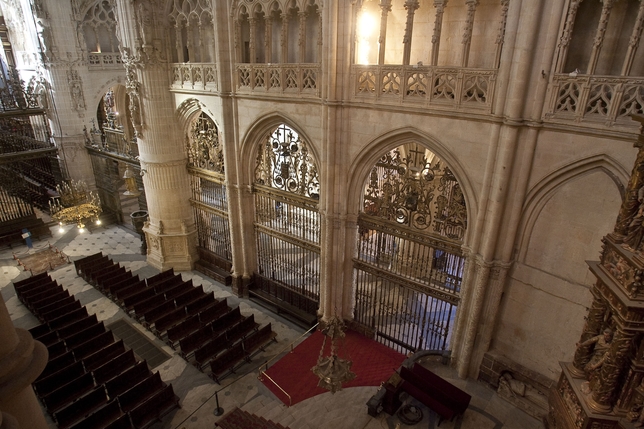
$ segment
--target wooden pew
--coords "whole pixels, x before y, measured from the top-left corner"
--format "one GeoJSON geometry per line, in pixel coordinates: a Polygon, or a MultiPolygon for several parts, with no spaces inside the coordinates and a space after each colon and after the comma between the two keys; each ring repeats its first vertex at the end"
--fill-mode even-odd
{"type": "Polygon", "coordinates": [[[137,284],[142,281],[137,275],[125,279],[115,283],[115,284],[111,285],[109,289],[109,293],[110,297],[114,300],[118,300],[118,294],[121,290],[137,284]]]}
{"type": "Polygon", "coordinates": [[[105,383],[105,387],[110,397],[116,397],[127,391],[150,376],[151,372],[146,361],[145,360],[140,362],[109,381],[105,383]]]}
{"type": "Polygon", "coordinates": [[[49,326],[53,329],[60,329],[85,317],[88,315],[86,308],[84,306],[61,316],[52,320],[48,321],[49,326]]]}
{"type": "Polygon", "coordinates": [[[104,279],[101,286],[105,294],[110,294],[112,291],[112,287],[121,282],[129,279],[135,276],[131,272],[126,270],[125,272],[115,275],[115,276],[104,279]]]}
{"type": "Polygon", "coordinates": [[[92,314],[84,317],[64,327],[57,330],[58,335],[61,339],[65,339],[73,335],[99,323],[96,314],[92,314]]]}
{"type": "Polygon", "coordinates": [[[81,344],[91,340],[99,336],[106,331],[103,320],[98,323],[91,326],[80,331],[75,334],[68,337],[64,340],[66,345],[69,349],[73,349],[81,344]]]}
{"type": "Polygon", "coordinates": [[[118,340],[118,341],[111,344],[83,358],[83,363],[87,371],[93,371],[110,360],[118,356],[126,351],[125,347],[122,340],[118,340]]]}
{"type": "Polygon", "coordinates": [[[51,357],[42,373],[37,377],[36,381],[40,380],[68,366],[72,364],[76,361],[72,351],[69,351],[56,358],[51,358],[51,357]]]}
{"type": "Polygon", "coordinates": [[[103,387],[101,386],[80,397],[70,404],[54,413],[54,418],[57,422],[60,429],[64,429],[68,428],[72,425],[103,406],[109,401],[103,387]]]}
{"type": "Polygon", "coordinates": [[[103,384],[131,368],[137,363],[133,351],[131,349],[111,359],[102,365],[92,371],[95,381],[97,385],[103,384]]]}
{"type": "Polygon", "coordinates": [[[231,342],[227,340],[225,332],[219,335],[219,336],[212,339],[203,345],[198,349],[194,351],[194,356],[197,368],[202,369],[208,362],[226,349],[231,345],[231,342]]]}
{"type": "Polygon", "coordinates": [[[77,360],[82,359],[108,346],[114,342],[114,338],[111,331],[105,331],[105,332],[94,338],[79,345],[72,350],[77,360]]]}
{"type": "Polygon", "coordinates": [[[175,344],[192,333],[199,329],[202,325],[200,322],[198,314],[190,317],[179,324],[167,330],[167,339],[171,347],[175,349],[175,344]]]}
{"type": "Polygon", "coordinates": [[[226,351],[210,362],[211,373],[210,375],[212,379],[219,383],[220,380],[226,376],[234,372],[234,367],[246,357],[241,343],[237,343],[236,345],[226,351]]]}
{"type": "Polygon", "coordinates": [[[129,412],[161,390],[166,385],[161,380],[159,373],[156,372],[131,388],[122,394],[117,396],[123,412],[129,412]]]}
{"type": "Polygon", "coordinates": [[[174,272],[172,268],[169,269],[146,279],[146,283],[148,287],[154,286],[154,285],[174,276],[174,272]]]}
{"type": "Polygon", "coordinates": [[[156,421],[173,409],[179,405],[179,399],[174,393],[172,385],[167,385],[146,400],[131,411],[129,412],[133,423],[136,428],[144,428],[156,421]]]}
{"type": "Polygon", "coordinates": [[[42,401],[49,412],[53,414],[65,407],[65,406],[86,393],[94,389],[95,385],[91,374],[86,372],[84,375],[58,388],[41,398],[42,401]]]}
{"type": "Polygon", "coordinates": [[[81,308],[80,301],[74,300],[73,302],[57,308],[49,311],[46,313],[42,313],[38,314],[39,318],[44,322],[50,322],[55,319],[68,314],[73,311],[81,308]]]}
{"type": "Polygon", "coordinates": [[[256,351],[261,350],[271,341],[275,340],[277,335],[272,329],[271,322],[257,331],[246,337],[242,340],[242,346],[244,350],[244,354],[249,362],[256,351]]]}
{"type": "Polygon", "coordinates": [[[213,337],[213,332],[210,324],[202,327],[185,338],[180,340],[181,355],[187,359],[188,356],[197,349],[199,348],[213,337]]]}
{"type": "Polygon", "coordinates": [[[99,259],[104,258],[104,256],[101,251],[100,253],[93,254],[74,261],[74,264],[77,274],[80,275],[80,269],[81,271],[83,265],[87,264],[99,259]]]}
{"type": "Polygon", "coordinates": [[[75,362],[70,365],[45,377],[34,382],[33,386],[38,396],[42,397],[50,393],[65,384],[85,374],[85,370],[83,366],[82,362],[75,362]]]}
{"type": "Polygon", "coordinates": [[[128,415],[123,414],[116,399],[112,399],[112,400],[77,423],[70,427],[70,429],[104,429],[111,428],[115,429],[120,428],[132,428],[128,415]],[[127,419],[128,426],[116,426],[119,420],[124,418],[127,419]]]}

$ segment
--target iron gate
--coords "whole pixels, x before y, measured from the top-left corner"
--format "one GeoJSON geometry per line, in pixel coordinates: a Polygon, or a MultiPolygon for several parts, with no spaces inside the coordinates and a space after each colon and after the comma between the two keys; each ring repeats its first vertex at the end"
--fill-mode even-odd
{"type": "Polygon", "coordinates": [[[318,210],[319,186],[317,171],[305,144],[294,131],[285,125],[280,125],[259,148],[255,172],[254,192],[255,196],[255,226],[258,261],[254,284],[251,293],[276,305],[279,311],[287,312],[308,324],[315,320],[319,305],[320,283],[320,218],[318,210]]]}
{"type": "Polygon", "coordinates": [[[460,288],[465,261],[461,249],[462,239],[466,226],[465,203],[459,184],[448,168],[441,166],[440,161],[434,154],[417,145],[405,145],[385,155],[373,168],[365,192],[363,210],[358,219],[358,232],[357,254],[354,259],[355,293],[355,321],[374,333],[379,341],[403,353],[420,350],[445,350],[449,347],[451,330],[460,296],[460,288]]]}

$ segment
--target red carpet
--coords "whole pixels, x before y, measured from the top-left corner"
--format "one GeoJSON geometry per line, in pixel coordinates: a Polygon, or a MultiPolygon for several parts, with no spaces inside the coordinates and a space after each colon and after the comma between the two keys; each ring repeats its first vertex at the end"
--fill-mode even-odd
{"type": "MultiPolygon", "coordinates": [[[[396,351],[352,331],[347,331],[345,340],[336,342],[339,357],[353,361],[352,370],[357,375],[355,379],[345,384],[342,388],[362,386],[379,386],[382,382],[387,380],[402,363],[406,357],[396,351]]],[[[272,379],[292,397],[291,405],[319,394],[329,392],[325,389],[317,387],[318,377],[312,373],[311,368],[316,365],[325,335],[317,331],[268,369],[267,374],[272,379]]],[[[289,398],[266,377],[261,380],[285,405],[289,406],[289,398]]],[[[330,339],[327,338],[324,355],[328,357],[330,350],[330,339]]]]}

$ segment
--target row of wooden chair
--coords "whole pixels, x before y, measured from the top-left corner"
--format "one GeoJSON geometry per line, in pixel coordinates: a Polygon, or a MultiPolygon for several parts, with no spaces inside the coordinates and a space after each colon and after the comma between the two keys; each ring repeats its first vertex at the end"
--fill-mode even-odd
{"type": "MultiPolygon", "coordinates": [[[[61,287],[45,273],[13,284],[17,295],[44,323],[29,330],[33,337],[46,345],[50,353],[49,361],[45,369],[33,384],[35,392],[61,429],[102,428],[116,429],[123,428],[144,428],[178,405],[178,398],[174,393],[171,386],[162,382],[158,373],[152,374],[145,360],[138,363],[132,350],[126,350],[122,341],[114,341],[114,337],[94,315],[88,315],[86,308],[80,305],[70,311],[62,310],[63,315],[50,310],[51,304],[42,296],[55,296],[61,287]]],[[[59,308],[68,308],[56,301],[59,308]]]]}
{"type": "Polygon", "coordinates": [[[174,349],[179,349],[182,356],[202,371],[210,367],[210,376],[217,382],[224,376],[233,372],[238,365],[250,360],[251,356],[277,337],[270,324],[260,330],[253,316],[243,317],[238,308],[233,309],[229,307],[226,300],[216,300],[213,293],[205,293],[202,286],[194,287],[191,281],[185,282],[170,269],[142,281],[133,275],[124,274],[116,263],[112,262],[110,267],[109,259],[101,254],[96,254],[75,262],[78,273],[101,290],[111,299],[143,324],[174,349]],[[105,282],[102,277],[113,279],[105,282]],[[105,276],[112,272],[114,276],[105,276]]]}

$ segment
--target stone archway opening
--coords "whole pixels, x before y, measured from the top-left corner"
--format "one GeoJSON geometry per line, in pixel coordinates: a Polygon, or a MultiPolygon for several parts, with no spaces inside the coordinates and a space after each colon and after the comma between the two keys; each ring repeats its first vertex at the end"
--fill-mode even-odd
{"type": "Polygon", "coordinates": [[[461,247],[467,226],[467,212],[462,188],[448,166],[435,154],[418,143],[408,143],[400,146],[384,154],[373,166],[364,188],[362,206],[358,218],[357,252],[353,260],[355,301],[354,320],[363,329],[371,334],[379,341],[403,353],[425,350],[448,350],[460,296],[465,260],[461,247]]]}

